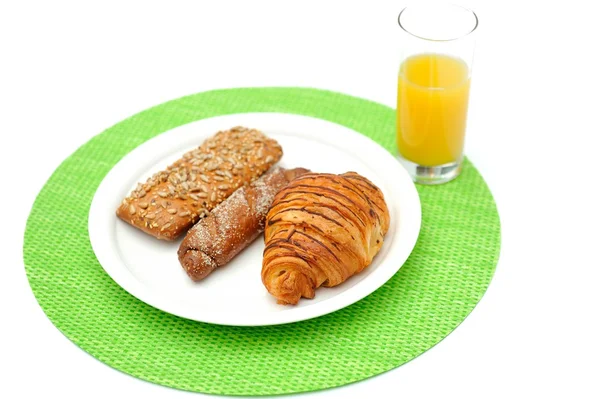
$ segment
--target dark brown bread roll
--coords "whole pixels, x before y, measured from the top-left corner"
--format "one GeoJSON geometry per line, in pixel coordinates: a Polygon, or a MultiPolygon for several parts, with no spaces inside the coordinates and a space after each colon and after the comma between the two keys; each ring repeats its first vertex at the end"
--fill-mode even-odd
{"type": "Polygon", "coordinates": [[[302,168],[286,170],[277,166],[255,182],[239,189],[217,207],[205,218],[201,220],[188,232],[181,245],[178,252],[179,259],[182,266],[192,280],[198,281],[204,278],[218,267],[222,267],[247,246],[264,230],[266,215],[277,192],[298,176],[309,171],[302,168]]]}

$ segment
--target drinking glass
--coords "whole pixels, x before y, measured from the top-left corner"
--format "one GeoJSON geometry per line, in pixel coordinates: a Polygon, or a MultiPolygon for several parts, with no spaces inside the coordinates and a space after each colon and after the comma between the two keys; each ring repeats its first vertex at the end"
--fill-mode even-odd
{"type": "Polygon", "coordinates": [[[406,7],[399,13],[398,22],[401,28],[401,62],[398,75],[396,133],[400,160],[415,182],[423,184],[438,184],[447,182],[457,177],[460,173],[463,155],[472,65],[475,43],[475,31],[478,25],[478,19],[474,12],[457,5],[441,3],[428,3],[406,7]]]}

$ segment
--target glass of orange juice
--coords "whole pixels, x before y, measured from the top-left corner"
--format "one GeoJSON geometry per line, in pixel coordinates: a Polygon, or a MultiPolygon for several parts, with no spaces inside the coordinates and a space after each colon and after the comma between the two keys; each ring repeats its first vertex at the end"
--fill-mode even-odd
{"type": "Polygon", "coordinates": [[[407,7],[400,12],[398,19],[402,32],[401,61],[398,75],[396,133],[400,159],[415,182],[426,184],[438,184],[450,181],[460,175],[467,118],[473,54],[475,45],[474,34],[478,24],[477,16],[471,10],[452,4],[429,3],[407,7]]]}

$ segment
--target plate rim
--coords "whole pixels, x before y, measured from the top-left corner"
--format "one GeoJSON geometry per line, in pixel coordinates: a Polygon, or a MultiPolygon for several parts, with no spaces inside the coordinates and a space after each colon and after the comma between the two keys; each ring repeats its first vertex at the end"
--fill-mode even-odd
{"type": "MultiPolygon", "coordinates": [[[[210,324],[232,326],[263,326],[288,324],[320,317],[337,311],[352,305],[368,296],[380,288],[399,271],[413,251],[420,233],[422,214],[420,199],[415,185],[407,172],[396,158],[378,143],[367,136],[347,126],[321,118],[299,114],[280,112],[244,112],[213,116],[193,121],[165,131],[143,142],[120,159],[103,178],[95,192],[88,212],[88,232],[91,246],[99,264],[114,282],[137,299],[155,308],[170,314],[187,319],[210,324]],[[178,310],[179,304],[162,295],[155,293],[133,276],[130,272],[126,273],[113,265],[116,256],[101,251],[106,245],[101,244],[102,240],[96,238],[100,230],[97,226],[103,224],[99,218],[102,214],[102,194],[121,165],[134,154],[141,153],[148,144],[164,138],[166,134],[188,125],[204,122],[208,120],[243,116],[264,117],[272,116],[310,120],[314,123],[334,125],[337,130],[344,130],[353,136],[352,142],[361,142],[371,147],[370,151],[378,152],[383,155],[377,160],[393,166],[399,174],[394,176],[403,184],[394,185],[392,191],[399,192],[399,186],[407,186],[411,189],[401,192],[404,196],[408,195],[415,215],[412,219],[414,225],[402,239],[408,243],[408,249],[401,258],[394,261],[400,264],[396,267],[388,267],[378,274],[368,277],[364,280],[370,280],[370,284],[357,285],[313,306],[295,308],[281,312],[269,313],[266,318],[264,313],[261,319],[267,319],[259,322],[247,320],[233,322],[217,317],[195,317],[178,310]]],[[[315,135],[310,135],[313,139],[347,150],[346,144],[340,146],[315,135]]],[[[207,312],[204,314],[214,316],[216,312],[207,312]]],[[[128,268],[119,257],[122,266],[128,268]]]]}

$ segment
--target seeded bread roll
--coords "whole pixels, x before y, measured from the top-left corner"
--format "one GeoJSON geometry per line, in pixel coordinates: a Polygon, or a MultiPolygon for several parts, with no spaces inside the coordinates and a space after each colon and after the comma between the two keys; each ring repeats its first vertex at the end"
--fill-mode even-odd
{"type": "Polygon", "coordinates": [[[287,170],[275,167],[249,186],[240,188],[206,217],[189,230],[178,251],[179,259],[182,266],[192,280],[198,281],[204,278],[218,267],[222,267],[259,236],[265,227],[265,219],[274,197],[277,192],[298,176],[308,172],[308,170],[301,168],[287,170]]]}
{"type": "Polygon", "coordinates": [[[211,210],[228,197],[237,189],[254,181],[282,157],[282,149],[276,141],[267,137],[261,131],[240,127],[235,127],[226,131],[220,131],[203,143],[200,147],[187,153],[165,170],[155,174],[144,183],[139,183],[136,189],[122,201],[116,212],[118,217],[135,227],[159,239],[173,240],[193,226],[198,220],[208,215],[211,210]]]}

